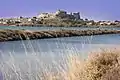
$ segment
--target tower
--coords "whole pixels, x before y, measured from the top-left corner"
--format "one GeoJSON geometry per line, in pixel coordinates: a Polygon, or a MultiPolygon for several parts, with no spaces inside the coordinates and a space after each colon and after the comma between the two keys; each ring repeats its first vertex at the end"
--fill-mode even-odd
{"type": "Polygon", "coordinates": [[[78,20],[80,19],[80,13],[78,12],[74,13],[73,14],[73,15],[77,21],[78,20]]]}

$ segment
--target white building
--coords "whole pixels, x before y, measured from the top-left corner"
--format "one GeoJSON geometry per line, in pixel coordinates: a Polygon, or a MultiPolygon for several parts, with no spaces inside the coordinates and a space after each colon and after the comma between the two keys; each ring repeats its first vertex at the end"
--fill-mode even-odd
{"type": "Polygon", "coordinates": [[[53,13],[41,13],[41,14],[36,17],[39,18],[43,18],[41,19],[50,18],[55,18],[55,14],[53,13]]]}

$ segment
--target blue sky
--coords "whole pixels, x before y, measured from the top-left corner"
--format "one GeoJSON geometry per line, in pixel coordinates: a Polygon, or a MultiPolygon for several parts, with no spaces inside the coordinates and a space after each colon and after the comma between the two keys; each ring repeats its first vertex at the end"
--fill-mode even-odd
{"type": "Polygon", "coordinates": [[[59,9],[66,10],[70,12],[74,12],[78,11],[80,12],[82,17],[91,19],[100,20],[119,20],[120,18],[120,10],[119,12],[120,4],[120,0],[0,0],[0,17],[4,17],[19,16],[34,16],[41,12],[54,12],[59,9]]]}

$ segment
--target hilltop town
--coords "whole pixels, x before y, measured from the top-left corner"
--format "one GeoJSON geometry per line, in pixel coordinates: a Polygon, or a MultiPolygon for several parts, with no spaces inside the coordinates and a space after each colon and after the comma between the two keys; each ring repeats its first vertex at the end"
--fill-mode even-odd
{"type": "Polygon", "coordinates": [[[76,27],[87,26],[85,27],[94,26],[114,26],[119,27],[120,25],[120,21],[116,20],[117,21],[97,21],[86,19],[82,19],[80,13],[78,12],[74,12],[68,13],[67,11],[59,10],[54,13],[41,13],[38,15],[34,17],[23,17],[21,16],[17,18],[1,18],[0,21],[0,25],[5,26],[52,26],[67,27],[76,27]]]}

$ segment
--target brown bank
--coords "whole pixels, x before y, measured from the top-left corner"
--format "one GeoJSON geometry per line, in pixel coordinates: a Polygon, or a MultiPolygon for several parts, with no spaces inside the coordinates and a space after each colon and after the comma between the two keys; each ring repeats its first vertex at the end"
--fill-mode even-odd
{"type": "Polygon", "coordinates": [[[52,38],[65,37],[80,36],[84,36],[97,35],[112,34],[120,34],[120,30],[66,30],[52,31],[36,31],[22,30],[0,30],[0,42],[7,41],[13,41],[22,40],[35,39],[39,39],[52,38]]]}

